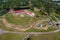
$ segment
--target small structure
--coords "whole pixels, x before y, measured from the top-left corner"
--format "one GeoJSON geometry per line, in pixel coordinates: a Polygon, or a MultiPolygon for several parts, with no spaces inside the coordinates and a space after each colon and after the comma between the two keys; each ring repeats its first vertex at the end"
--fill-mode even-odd
{"type": "Polygon", "coordinates": [[[45,24],[40,24],[39,27],[43,27],[47,25],[45,24]]]}
{"type": "Polygon", "coordinates": [[[43,27],[43,24],[42,24],[40,25],[39,26],[39,27],[43,27]]]}

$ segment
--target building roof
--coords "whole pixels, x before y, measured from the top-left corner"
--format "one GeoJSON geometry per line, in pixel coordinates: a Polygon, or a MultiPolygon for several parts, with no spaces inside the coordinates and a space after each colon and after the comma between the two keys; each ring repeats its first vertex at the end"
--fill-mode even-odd
{"type": "Polygon", "coordinates": [[[16,10],[16,13],[20,13],[25,11],[24,10],[16,10]]]}
{"type": "Polygon", "coordinates": [[[14,9],[10,9],[9,11],[10,13],[14,13],[15,12],[14,9]]]}
{"type": "Polygon", "coordinates": [[[26,14],[33,14],[33,12],[29,12],[26,14]]]}

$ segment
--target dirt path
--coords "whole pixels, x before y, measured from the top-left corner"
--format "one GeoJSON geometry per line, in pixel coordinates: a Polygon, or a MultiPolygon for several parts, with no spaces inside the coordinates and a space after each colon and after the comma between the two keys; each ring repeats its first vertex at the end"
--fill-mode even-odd
{"type": "Polygon", "coordinates": [[[36,21],[35,23],[31,23],[29,27],[27,28],[22,28],[22,26],[18,25],[20,26],[12,24],[7,22],[5,18],[2,19],[2,20],[6,27],[7,27],[19,30],[24,31],[31,29],[32,27],[38,29],[47,29],[47,26],[43,28],[36,27],[36,24],[37,26],[40,22],[41,23],[45,21],[48,21],[48,19],[36,21]]]}
{"type": "Polygon", "coordinates": [[[2,20],[6,27],[7,27],[19,30],[24,31],[25,31],[32,28],[32,26],[31,26],[27,28],[21,28],[19,25],[19,27],[16,25],[8,23],[4,17],[3,20],[2,20]]]}
{"type": "Polygon", "coordinates": [[[48,25],[47,25],[44,27],[37,27],[37,25],[43,22],[48,21],[49,21],[49,19],[45,19],[43,20],[43,19],[36,22],[35,23],[33,28],[40,29],[47,30],[48,29],[48,25]]]}

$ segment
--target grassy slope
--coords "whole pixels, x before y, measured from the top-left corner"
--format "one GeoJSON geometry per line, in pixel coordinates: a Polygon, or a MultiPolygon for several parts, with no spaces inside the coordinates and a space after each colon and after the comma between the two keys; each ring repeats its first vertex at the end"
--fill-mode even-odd
{"type": "Polygon", "coordinates": [[[33,18],[25,15],[25,17],[21,18],[23,17],[18,16],[14,16],[8,13],[9,14],[6,14],[5,18],[6,18],[8,22],[13,23],[19,25],[25,25],[29,23],[27,22],[31,22],[31,18],[33,23],[34,22],[43,18],[46,18],[44,16],[38,15],[40,14],[36,12],[35,14],[35,18],[34,16],[33,18]],[[37,16],[39,17],[36,17],[37,16]]]}
{"type": "Polygon", "coordinates": [[[13,23],[19,25],[24,25],[29,24],[27,23],[31,20],[30,19],[29,17],[24,17],[22,18],[18,16],[14,16],[10,14],[7,14],[6,17],[7,21],[11,23],[13,23]]]}
{"type": "Polygon", "coordinates": [[[29,26],[29,24],[34,22],[40,19],[41,19],[41,17],[37,18],[36,16],[32,18],[28,16],[24,15],[26,16],[22,18],[23,17],[18,16],[14,16],[10,14],[6,14],[5,18],[6,18],[8,22],[14,24],[18,25],[22,25],[23,27],[27,27],[28,24],[29,26]]]}

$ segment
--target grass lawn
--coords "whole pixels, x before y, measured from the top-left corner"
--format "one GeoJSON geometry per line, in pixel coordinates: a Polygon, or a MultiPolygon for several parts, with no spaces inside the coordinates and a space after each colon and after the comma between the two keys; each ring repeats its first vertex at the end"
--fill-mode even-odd
{"type": "MultiPolygon", "coordinates": [[[[58,29],[56,28],[50,28],[47,30],[40,30],[33,28],[30,29],[25,31],[26,32],[46,32],[54,30],[58,29]]],[[[4,22],[0,21],[0,28],[4,29],[5,30],[13,31],[17,31],[18,33],[19,30],[14,29],[6,27],[3,23],[4,22]]]]}
{"type": "Polygon", "coordinates": [[[12,14],[8,14],[4,17],[6,18],[8,22],[18,25],[24,25],[25,27],[26,23],[27,25],[30,20],[30,17],[24,16],[26,17],[22,17],[24,18],[17,16],[13,16],[12,14]]]}
{"type": "Polygon", "coordinates": [[[47,32],[57,30],[59,28],[49,28],[46,30],[41,30],[33,28],[30,29],[25,32],[47,32]]]}
{"type": "MultiPolygon", "coordinates": [[[[23,18],[18,15],[19,16],[15,16],[11,14],[6,14],[6,16],[5,17],[8,22],[13,24],[20,25],[22,25],[25,29],[26,25],[30,24],[27,22],[31,22],[32,23],[38,20],[43,19],[44,19],[44,16],[38,15],[36,12],[37,18],[36,16],[32,18],[32,22],[30,21],[31,17],[27,16],[23,17],[23,18]],[[38,16],[39,16],[39,17],[38,18],[38,16]]],[[[27,32],[46,32],[54,30],[56,30],[56,28],[48,28],[48,30],[40,30],[32,28],[26,31],[27,32]]],[[[5,27],[5,26],[1,21],[0,24],[0,28],[2,28],[6,30],[13,31],[18,31],[18,30],[10,28],[5,27]]]]}
{"type": "Polygon", "coordinates": [[[59,14],[55,14],[55,18],[56,16],[60,21],[60,15],[59,14]]]}
{"type": "Polygon", "coordinates": [[[46,18],[44,16],[40,15],[41,14],[36,12],[35,15],[36,16],[32,18],[32,17],[24,15],[26,16],[24,17],[20,17],[19,15],[17,16],[13,15],[8,13],[9,14],[6,14],[5,18],[6,18],[8,22],[18,25],[24,25],[24,26],[28,24],[30,21],[31,23],[31,18],[33,23],[34,22],[38,20],[46,18]]]}
{"type": "Polygon", "coordinates": [[[55,21],[60,20],[60,15],[56,13],[55,14],[51,14],[50,16],[51,20],[55,21]]]}
{"type": "MultiPolygon", "coordinates": [[[[34,36],[36,35],[31,35],[31,40],[60,40],[60,32],[56,32],[58,33],[48,34],[43,34],[39,35],[41,34],[34,36]]],[[[0,35],[0,40],[21,40],[27,35],[21,34],[7,34],[9,33],[0,35]]]]}
{"type": "Polygon", "coordinates": [[[50,34],[39,35],[35,36],[31,36],[31,40],[60,40],[60,32],[56,33],[50,34]]]}
{"type": "Polygon", "coordinates": [[[34,22],[40,19],[42,17],[39,17],[39,18],[35,16],[35,17],[32,18],[28,16],[23,17],[23,18],[18,15],[19,16],[15,16],[11,14],[6,14],[6,16],[5,17],[8,22],[13,24],[20,25],[24,27],[27,25],[29,25],[29,24],[34,22]]]}
{"type": "Polygon", "coordinates": [[[0,28],[5,30],[14,31],[20,31],[18,30],[6,27],[3,23],[4,22],[0,21],[0,28]]]}
{"type": "Polygon", "coordinates": [[[27,35],[25,34],[11,34],[8,33],[0,35],[0,40],[21,40],[27,35]]]}

